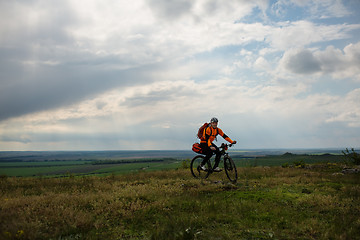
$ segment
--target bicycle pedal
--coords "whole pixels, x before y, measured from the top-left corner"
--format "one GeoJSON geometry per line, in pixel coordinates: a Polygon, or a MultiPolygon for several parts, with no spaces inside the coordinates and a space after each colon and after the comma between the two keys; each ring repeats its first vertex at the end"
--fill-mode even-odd
{"type": "Polygon", "coordinates": [[[207,171],[206,167],[204,166],[198,166],[198,169],[203,171],[207,171]]]}

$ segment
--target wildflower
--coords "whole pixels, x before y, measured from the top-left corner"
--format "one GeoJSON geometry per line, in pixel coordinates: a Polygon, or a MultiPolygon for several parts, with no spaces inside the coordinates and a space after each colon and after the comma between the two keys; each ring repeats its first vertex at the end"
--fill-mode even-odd
{"type": "Polygon", "coordinates": [[[24,231],[22,230],[18,230],[16,236],[18,238],[20,238],[24,233],[24,231]]]}

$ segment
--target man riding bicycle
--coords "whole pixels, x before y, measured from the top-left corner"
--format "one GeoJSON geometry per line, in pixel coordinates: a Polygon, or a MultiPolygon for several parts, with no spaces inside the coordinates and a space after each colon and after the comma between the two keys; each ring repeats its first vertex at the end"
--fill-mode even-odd
{"type": "Polygon", "coordinates": [[[224,138],[227,141],[232,144],[236,144],[236,141],[231,140],[221,129],[217,127],[218,123],[218,119],[214,117],[213,117],[210,122],[210,126],[209,126],[205,128],[201,139],[200,140],[200,146],[202,149],[204,155],[206,155],[200,166],[202,170],[206,171],[205,164],[212,156],[214,153],[216,154],[214,168],[213,166],[213,171],[218,172],[222,171],[218,166],[220,161],[221,153],[219,149],[213,142],[218,134],[224,138]]]}

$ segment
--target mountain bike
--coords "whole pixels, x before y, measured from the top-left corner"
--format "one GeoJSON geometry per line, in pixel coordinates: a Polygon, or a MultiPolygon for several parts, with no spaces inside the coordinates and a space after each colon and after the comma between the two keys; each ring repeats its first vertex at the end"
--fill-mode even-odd
{"type": "MultiPolygon", "coordinates": [[[[206,170],[205,171],[200,168],[200,165],[206,157],[203,155],[196,155],[192,160],[190,166],[191,171],[192,175],[196,178],[200,178],[205,179],[212,173],[214,172],[212,166],[210,159],[205,163],[206,170]]],[[[225,172],[228,178],[232,183],[236,183],[237,179],[237,169],[234,162],[231,158],[226,151],[227,151],[229,146],[230,147],[234,144],[224,144],[224,143],[219,147],[220,152],[223,157],[224,166],[225,172]]]]}

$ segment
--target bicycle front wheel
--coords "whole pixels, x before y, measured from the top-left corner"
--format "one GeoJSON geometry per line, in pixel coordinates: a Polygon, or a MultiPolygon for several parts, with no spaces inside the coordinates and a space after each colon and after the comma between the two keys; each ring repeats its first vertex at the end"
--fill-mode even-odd
{"type": "Polygon", "coordinates": [[[210,162],[208,161],[205,163],[206,171],[200,169],[201,162],[202,163],[205,158],[205,157],[201,155],[198,155],[194,157],[191,162],[190,167],[192,175],[196,178],[200,178],[204,179],[208,177],[210,173],[208,170],[208,169],[212,169],[211,166],[210,162]]]}
{"type": "Polygon", "coordinates": [[[228,178],[232,183],[236,183],[237,179],[237,169],[233,160],[232,160],[229,156],[224,158],[224,166],[226,174],[228,178]]]}

